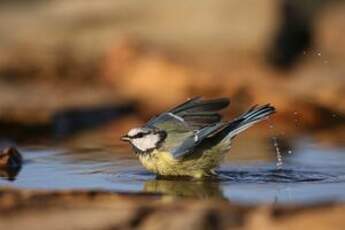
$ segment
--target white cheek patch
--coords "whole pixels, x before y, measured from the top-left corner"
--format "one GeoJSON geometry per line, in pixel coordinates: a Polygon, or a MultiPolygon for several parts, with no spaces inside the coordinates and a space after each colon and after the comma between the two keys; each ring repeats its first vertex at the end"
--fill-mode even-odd
{"type": "Polygon", "coordinates": [[[159,135],[148,135],[146,136],[141,138],[137,138],[132,140],[133,145],[136,145],[134,146],[142,151],[146,151],[150,149],[156,148],[157,146],[157,144],[160,140],[159,135]]]}
{"type": "Polygon", "coordinates": [[[142,129],[138,128],[134,128],[130,130],[127,135],[130,136],[134,136],[139,133],[142,132],[142,129]]]}

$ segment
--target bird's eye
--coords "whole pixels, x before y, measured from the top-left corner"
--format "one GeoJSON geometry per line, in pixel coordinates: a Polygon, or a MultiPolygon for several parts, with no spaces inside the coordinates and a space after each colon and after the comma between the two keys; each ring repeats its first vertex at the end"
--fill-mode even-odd
{"type": "Polygon", "coordinates": [[[144,135],[144,133],[137,133],[139,134],[135,135],[135,138],[142,138],[144,135]]]}

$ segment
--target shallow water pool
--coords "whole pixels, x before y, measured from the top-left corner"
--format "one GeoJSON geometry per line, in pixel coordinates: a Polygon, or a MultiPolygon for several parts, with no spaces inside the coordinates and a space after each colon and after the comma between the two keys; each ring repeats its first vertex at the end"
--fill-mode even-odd
{"type": "Polygon", "coordinates": [[[219,177],[201,181],[184,179],[176,180],[158,179],[142,167],[129,149],[103,148],[69,148],[57,147],[51,148],[41,147],[25,147],[19,148],[25,160],[23,167],[17,172],[1,172],[0,186],[7,186],[24,188],[47,189],[84,189],[95,188],[112,191],[161,193],[169,196],[196,197],[202,199],[215,198],[226,199],[232,202],[249,203],[301,203],[318,202],[332,200],[340,200],[345,201],[345,151],[341,148],[322,148],[315,145],[309,140],[300,139],[293,142],[293,153],[284,155],[282,168],[277,168],[274,153],[271,158],[263,159],[256,157],[251,158],[252,153],[243,154],[235,159],[228,159],[218,170],[219,177]]]}

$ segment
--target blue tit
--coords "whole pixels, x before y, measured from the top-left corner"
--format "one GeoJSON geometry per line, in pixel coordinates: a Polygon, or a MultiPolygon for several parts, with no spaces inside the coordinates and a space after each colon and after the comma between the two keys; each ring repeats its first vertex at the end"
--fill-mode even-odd
{"type": "Polygon", "coordinates": [[[268,104],[261,106],[254,106],[244,113],[231,121],[222,121],[222,117],[218,112],[228,106],[230,102],[227,98],[223,98],[204,100],[199,97],[195,97],[159,115],[154,117],[142,127],[132,129],[125,135],[121,139],[130,143],[143,166],[148,170],[160,176],[188,176],[196,178],[202,178],[216,174],[214,169],[217,168],[224,158],[226,153],[230,150],[232,140],[236,135],[250,127],[256,123],[265,119],[275,112],[275,108],[268,104]]]}

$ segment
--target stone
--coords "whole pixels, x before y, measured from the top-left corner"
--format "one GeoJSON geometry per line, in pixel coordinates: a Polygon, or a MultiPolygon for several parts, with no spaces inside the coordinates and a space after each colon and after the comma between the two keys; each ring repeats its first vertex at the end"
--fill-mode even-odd
{"type": "Polygon", "coordinates": [[[12,147],[9,147],[2,150],[1,149],[0,156],[0,168],[20,168],[23,160],[21,155],[16,148],[12,147]]]}

